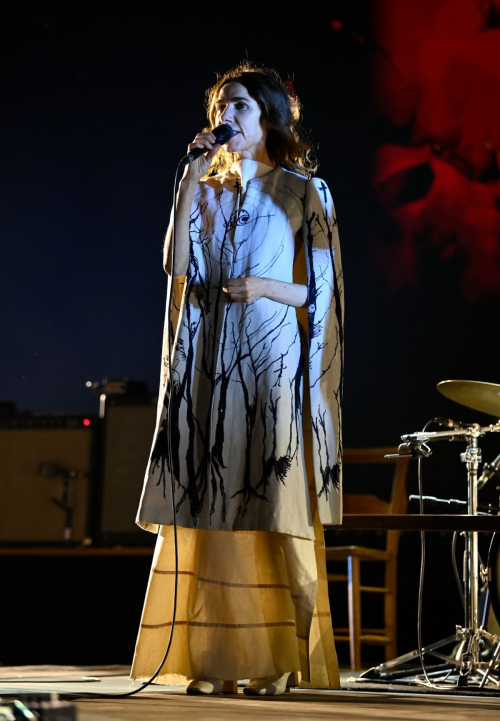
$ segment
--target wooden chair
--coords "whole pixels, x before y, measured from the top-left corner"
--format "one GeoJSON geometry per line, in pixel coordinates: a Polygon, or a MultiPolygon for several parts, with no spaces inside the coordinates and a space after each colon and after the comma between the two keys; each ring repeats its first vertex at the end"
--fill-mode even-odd
{"type": "MultiPolygon", "coordinates": [[[[397,566],[399,539],[399,531],[387,531],[385,549],[380,549],[358,546],[339,546],[326,548],[326,561],[347,561],[347,574],[327,573],[328,582],[348,582],[348,610],[349,628],[334,628],[335,641],[349,641],[351,668],[354,672],[361,669],[361,643],[384,645],[386,661],[397,657],[397,634],[396,611],[397,589],[397,566]],[[361,628],[361,593],[384,594],[384,628],[361,628]],[[369,562],[383,562],[385,566],[385,581],[383,587],[361,585],[360,566],[362,561],[369,562]]],[[[383,456],[389,453],[396,453],[398,448],[371,448],[353,449],[344,449],[343,464],[394,464],[394,470],[390,499],[387,503],[373,494],[344,494],[344,514],[405,514],[407,509],[406,480],[409,462],[409,458],[388,459],[383,456]]]]}

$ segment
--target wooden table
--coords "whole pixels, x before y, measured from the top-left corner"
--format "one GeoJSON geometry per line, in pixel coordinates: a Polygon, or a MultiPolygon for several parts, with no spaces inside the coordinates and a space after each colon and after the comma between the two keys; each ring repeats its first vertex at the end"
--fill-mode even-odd
{"type": "MultiPolygon", "coordinates": [[[[447,514],[421,514],[390,515],[362,514],[344,514],[342,525],[325,524],[325,529],[338,530],[389,530],[412,531],[455,531],[500,532],[500,515],[481,515],[475,516],[464,514],[457,515],[447,514]]],[[[0,556],[60,556],[64,557],[73,556],[95,557],[112,556],[153,556],[154,547],[114,546],[105,547],[50,545],[41,545],[8,545],[0,546],[0,556]]]]}
{"type": "Polygon", "coordinates": [[[10,545],[0,546],[0,556],[60,556],[64,557],[75,556],[86,557],[129,556],[148,556],[152,557],[154,550],[154,546],[143,547],[121,546],[98,547],[79,545],[81,546],[51,545],[10,545]]]}
{"type": "Polygon", "coordinates": [[[424,531],[469,531],[500,532],[500,515],[481,515],[475,516],[463,514],[459,515],[443,514],[367,515],[344,514],[342,525],[325,524],[325,528],[336,530],[401,530],[424,531]]]}

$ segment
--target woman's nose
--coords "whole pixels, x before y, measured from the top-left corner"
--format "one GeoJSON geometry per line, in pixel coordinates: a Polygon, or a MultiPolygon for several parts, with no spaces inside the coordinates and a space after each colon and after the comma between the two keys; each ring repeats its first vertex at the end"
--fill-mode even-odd
{"type": "Polygon", "coordinates": [[[220,118],[222,123],[227,122],[231,122],[233,119],[233,114],[231,108],[227,107],[221,112],[220,118]]]}

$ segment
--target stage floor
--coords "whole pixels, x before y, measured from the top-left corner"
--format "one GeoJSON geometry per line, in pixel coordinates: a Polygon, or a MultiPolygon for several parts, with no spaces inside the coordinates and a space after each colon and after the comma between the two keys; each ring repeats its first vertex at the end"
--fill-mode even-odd
{"type": "MultiPolygon", "coordinates": [[[[238,696],[188,697],[180,687],[154,686],[129,699],[76,699],[79,721],[163,721],[191,719],[198,721],[214,721],[230,719],[259,721],[289,719],[328,719],[358,721],[389,718],[393,721],[441,721],[445,714],[452,714],[454,721],[469,721],[472,715],[477,720],[499,719],[500,698],[414,694],[389,691],[346,690],[332,691],[295,690],[283,696],[258,699],[244,696],[240,687],[238,696]]],[[[108,666],[99,668],[62,666],[24,666],[20,667],[0,667],[0,696],[4,698],[26,693],[57,692],[61,694],[74,693],[124,693],[140,684],[132,684],[127,677],[128,666],[108,666]]],[[[343,682],[353,675],[347,671],[342,674],[343,682]]]]}

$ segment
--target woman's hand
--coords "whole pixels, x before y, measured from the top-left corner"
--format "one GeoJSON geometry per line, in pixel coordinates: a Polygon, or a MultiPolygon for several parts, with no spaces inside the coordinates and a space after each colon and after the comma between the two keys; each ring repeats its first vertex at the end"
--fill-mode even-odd
{"type": "Polygon", "coordinates": [[[212,161],[214,157],[220,149],[221,145],[216,142],[216,138],[210,131],[206,133],[198,133],[194,141],[188,145],[188,153],[195,149],[200,148],[206,149],[209,152],[200,156],[186,165],[183,178],[189,181],[195,181],[197,184],[201,178],[207,173],[212,161]]]}
{"type": "Polygon", "coordinates": [[[268,279],[255,276],[242,276],[237,278],[228,279],[227,286],[223,289],[229,296],[232,301],[238,302],[251,303],[266,294],[268,279]]]}

